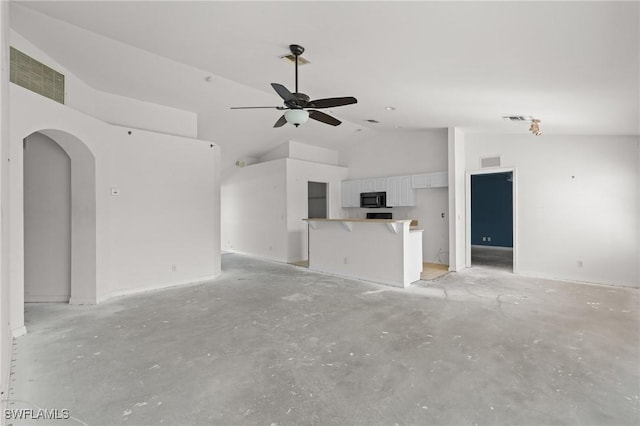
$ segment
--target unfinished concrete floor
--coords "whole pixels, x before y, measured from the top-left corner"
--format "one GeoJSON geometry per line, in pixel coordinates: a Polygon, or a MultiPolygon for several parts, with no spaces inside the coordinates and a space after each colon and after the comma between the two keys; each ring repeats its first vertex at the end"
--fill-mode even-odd
{"type": "MultiPolygon", "coordinates": [[[[89,425],[274,425],[395,425],[486,425],[497,424],[524,425],[637,425],[640,420],[639,391],[639,290],[523,278],[492,269],[472,268],[403,290],[314,273],[303,268],[261,261],[236,255],[224,255],[222,277],[215,281],[112,300],[97,306],[73,306],[62,304],[30,304],[26,313],[28,334],[15,340],[10,408],[65,408],[78,420],[89,425]]],[[[35,423],[39,424],[81,424],[74,419],[35,423]]],[[[35,424],[10,420],[9,424],[35,424]]]]}

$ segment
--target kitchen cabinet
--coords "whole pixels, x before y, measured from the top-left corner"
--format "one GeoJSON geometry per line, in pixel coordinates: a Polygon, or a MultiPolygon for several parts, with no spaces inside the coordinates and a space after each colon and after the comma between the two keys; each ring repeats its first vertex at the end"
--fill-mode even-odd
{"type": "Polygon", "coordinates": [[[400,206],[416,206],[416,198],[415,191],[412,187],[412,176],[400,176],[400,206]]]}
{"type": "Polygon", "coordinates": [[[448,172],[438,172],[436,173],[431,173],[431,186],[429,187],[433,188],[448,187],[448,172]]]}
{"type": "Polygon", "coordinates": [[[400,176],[393,176],[387,178],[386,203],[388,207],[393,207],[400,206],[400,176]]]}
{"type": "Polygon", "coordinates": [[[361,190],[363,192],[383,192],[387,190],[387,178],[370,178],[366,179],[362,179],[362,183],[361,190]]]}
{"type": "Polygon", "coordinates": [[[374,181],[374,191],[377,192],[382,192],[387,191],[387,178],[383,177],[381,178],[377,178],[373,179],[374,181]]]}
{"type": "Polygon", "coordinates": [[[424,174],[420,174],[412,175],[412,188],[415,189],[419,189],[430,188],[431,186],[431,173],[422,173],[424,174]]]}
{"type": "Polygon", "coordinates": [[[387,178],[387,206],[391,207],[410,206],[416,206],[416,198],[414,189],[412,187],[412,177],[408,175],[406,176],[395,176],[387,178]]]}
{"type": "Polygon", "coordinates": [[[360,207],[360,193],[364,191],[362,191],[362,180],[353,180],[349,181],[342,181],[342,207],[360,207]]]}
{"type": "Polygon", "coordinates": [[[342,184],[342,207],[360,207],[360,192],[386,192],[386,198],[387,206],[391,207],[412,206],[417,206],[416,189],[440,188],[448,186],[448,172],[425,173],[410,175],[396,176],[343,181],[342,184]]]}
{"type": "Polygon", "coordinates": [[[361,187],[362,192],[375,192],[375,179],[364,179],[360,182],[362,182],[361,187]]]}

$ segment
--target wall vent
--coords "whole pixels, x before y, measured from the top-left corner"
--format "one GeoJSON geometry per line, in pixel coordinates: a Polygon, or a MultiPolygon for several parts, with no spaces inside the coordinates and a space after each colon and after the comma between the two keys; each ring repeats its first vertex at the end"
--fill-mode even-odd
{"type": "Polygon", "coordinates": [[[481,168],[496,167],[500,167],[501,163],[501,157],[499,156],[491,156],[493,157],[489,157],[481,158],[481,168]]]}
{"type": "Polygon", "coordinates": [[[530,121],[532,120],[532,116],[511,115],[513,116],[502,116],[503,120],[511,122],[515,122],[530,121]]]}
{"type": "Polygon", "coordinates": [[[18,85],[34,92],[58,102],[64,104],[65,79],[64,75],[12,47],[10,49],[10,82],[18,85]]]}

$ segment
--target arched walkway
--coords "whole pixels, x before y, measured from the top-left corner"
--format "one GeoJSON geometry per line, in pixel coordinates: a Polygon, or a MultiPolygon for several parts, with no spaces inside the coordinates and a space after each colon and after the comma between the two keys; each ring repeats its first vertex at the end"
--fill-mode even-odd
{"type": "MultiPolygon", "coordinates": [[[[71,188],[70,225],[71,232],[70,243],[70,279],[71,283],[69,304],[85,304],[96,303],[96,204],[95,181],[95,157],[85,143],[75,136],[65,131],[53,129],[44,129],[27,136],[39,133],[51,139],[61,147],[69,157],[71,168],[70,184],[71,188]]],[[[25,267],[30,264],[25,258],[25,267]]],[[[25,250],[25,257],[30,254],[25,250]]]]}

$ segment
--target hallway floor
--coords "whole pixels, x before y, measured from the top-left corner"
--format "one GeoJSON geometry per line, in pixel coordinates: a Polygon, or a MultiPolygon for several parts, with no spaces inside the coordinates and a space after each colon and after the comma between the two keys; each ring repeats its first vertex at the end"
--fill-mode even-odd
{"type": "MultiPolygon", "coordinates": [[[[639,291],[631,289],[525,278],[490,268],[476,267],[403,289],[323,275],[292,266],[229,254],[223,255],[223,276],[214,281],[111,300],[96,306],[77,306],[62,304],[29,304],[26,313],[28,334],[16,339],[12,364],[13,384],[6,408],[68,409],[74,419],[36,422],[40,425],[298,425],[462,425],[579,425],[636,425],[640,422],[639,378],[639,291]]],[[[35,423],[9,419],[14,426],[35,423]]]]}

